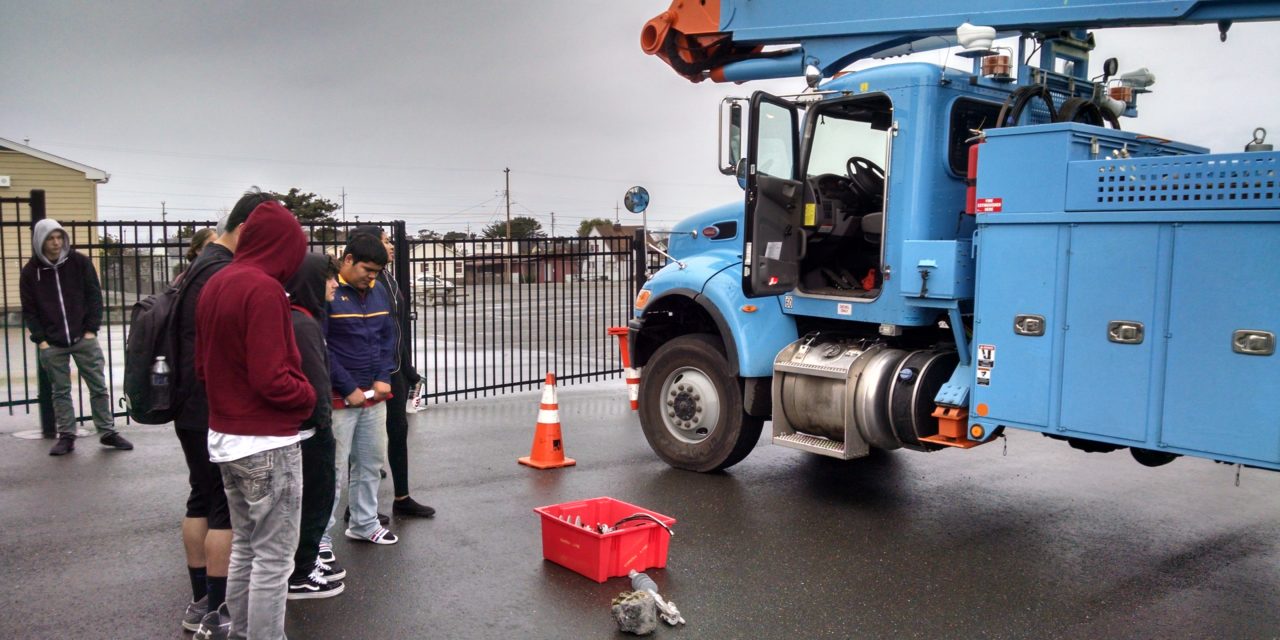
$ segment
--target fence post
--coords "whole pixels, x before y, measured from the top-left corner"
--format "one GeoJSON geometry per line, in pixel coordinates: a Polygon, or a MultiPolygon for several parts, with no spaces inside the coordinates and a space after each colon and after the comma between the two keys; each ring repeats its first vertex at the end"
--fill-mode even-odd
{"type": "MultiPolygon", "coordinates": [[[[37,391],[39,414],[42,436],[50,439],[56,437],[56,427],[52,403],[52,394],[51,383],[42,366],[37,365],[37,379],[38,387],[37,391]]],[[[45,191],[41,189],[33,189],[30,193],[29,209],[32,229],[37,222],[46,218],[46,202],[45,191]]]]}
{"type": "MultiPolygon", "coordinates": [[[[398,317],[400,334],[403,340],[408,341],[411,346],[410,350],[410,359],[416,359],[417,348],[412,348],[411,317],[414,308],[412,294],[411,282],[416,275],[411,272],[410,261],[410,246],[407,236],[406,222],[402,220],[397,220],[392,223],[393,230],[392,239],[395,249],[394,269],[398,282],[398,286],[405,305],[398,317]]],[[[415,367],[417,362],[411,362],[415,367]]]]}
{"type": "Polygon", "coordinates": [[[645,236],[646,232],[644,228],[634,231],[633,246],[634,255],[633,262],[635,266],[634,273],[636,288],[638,291],[644,285],[647,280],[646,248],[645,246],[646,238],[645,236]]]}

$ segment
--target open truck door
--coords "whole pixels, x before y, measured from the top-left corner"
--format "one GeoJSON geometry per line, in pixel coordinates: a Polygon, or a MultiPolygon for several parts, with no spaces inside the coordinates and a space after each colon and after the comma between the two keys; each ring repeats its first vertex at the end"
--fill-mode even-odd
{"type": "Polygon", "coordinates": [[[799,283],[799,263],[805,248],[801,219],[804,190],[800,179],[799,146],[799,112],[794,104],[764,92],[755,92],[750,101],[750,121],[745,177],[745,214],[743,290],[747,298],[778,295],[793,290],[799,283]]]}

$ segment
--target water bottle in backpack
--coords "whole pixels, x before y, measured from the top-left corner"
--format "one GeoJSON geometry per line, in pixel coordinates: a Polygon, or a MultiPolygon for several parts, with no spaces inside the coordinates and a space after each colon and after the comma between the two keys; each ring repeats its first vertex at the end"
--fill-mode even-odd
{"type": "Polygon", "coordinates": [[[157,356],[151,371],[151,381],[152,405],[156,407],[168,407],[170,401],[171,371],[164,356],[157,356]]]}

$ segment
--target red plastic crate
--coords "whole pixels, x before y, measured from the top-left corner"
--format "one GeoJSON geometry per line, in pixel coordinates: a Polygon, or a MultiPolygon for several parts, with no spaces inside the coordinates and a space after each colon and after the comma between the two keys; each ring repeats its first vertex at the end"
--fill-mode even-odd
{"type": "Polygon", "coordinates": [[[666,567],[670,534],[656,523],[644,520],[627,522],[618,530],[603,534],[587,530],[559,519],[566,514],[571,521],[580,516],[584,524],[594,525],[601,523],[612,526],[622,518],[639,513],[651,515],[670,527],[675,524],[676,519],[624,502],[606,497],[590,499],[540,507],[533,510],[541,516],[543,557],[601,583],[612,577],[627,576],[630,570],[642,571],[649,568],[666,567]]]}

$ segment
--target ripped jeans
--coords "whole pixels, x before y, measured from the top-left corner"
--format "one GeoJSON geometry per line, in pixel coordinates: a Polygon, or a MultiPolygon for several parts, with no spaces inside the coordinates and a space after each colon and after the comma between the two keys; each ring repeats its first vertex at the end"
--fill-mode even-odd
{"type": "Polygon", "coordinates": [[[288,579],[293,570],[293,557],[298,544],[301,507],[301,457],[299,444],[295,443],[219,464],[227,497],[233,533],[226,597],[226,602],[231,619],[230,638],[273,640],[283,639],[288,579]]]}

